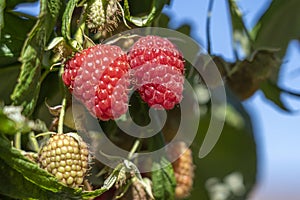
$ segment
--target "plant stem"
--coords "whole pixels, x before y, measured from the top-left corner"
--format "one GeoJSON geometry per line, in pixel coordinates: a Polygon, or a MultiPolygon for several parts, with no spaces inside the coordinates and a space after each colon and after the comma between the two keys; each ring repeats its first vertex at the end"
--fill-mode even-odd
{"type": "Polygon", "coordinates": [[[17,132],[14,137],[14,145],[17,149],[21,149],[21,132],[17,132]]]}
{"type": "Polygon", "coordinates": [[[207,46],[207,50],[210,55],[211,53],[211,26],[210,28],[211,22],[212,11],[214,0],[210,0],[209,2],[207,15],[206,22],[206,30],[207,46]]]}
{"type": "Polygon", "coordinates": [[[65,112],[66,102],[66,97],[64,97],[62,101],[62,107],[60,113],[58,125],[58,133],[61,134],[63,133],[63,125],[65,112]]]}
{"type": "Polygon", "coordinates": [[[28,136],[29,137],[29,141],[34,151],[37,152],[39,151],[39,145],[34,134],[34,132],[30,132],[28,136]]]}
{"type": "Polygon", "coordinates": [[[132,159],[134,154],[137,150],[140,145],[141,141],[140,139],[137,139],[134,144],[133,147],[132,146],[130,153],[129,151],[128,159],[131,160],[132,159]]]}

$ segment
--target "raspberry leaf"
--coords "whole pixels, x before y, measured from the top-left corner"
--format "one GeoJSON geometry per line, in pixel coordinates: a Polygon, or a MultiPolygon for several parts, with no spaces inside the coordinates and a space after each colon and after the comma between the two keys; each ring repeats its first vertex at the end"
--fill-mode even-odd
{"type": "MultiPolygon", "coordinates": [[[[132,16],[130,15],[129,6],[128,0],[125,0],[124,6],[124,10],[125,18],[132,23],[140,27],[148,25],[157,17],[158,17],[162,10],[164,5],[166,4],[166,0],[153,0],[152,2],[151,9],[149,13],[149,14],[139,17],[132,16]]],[[[132,5],[136,5],[138,4],[134,4],[132,5]]],[[[144,2],[143,5],[145,4],[144,2]]]]}
{"type": "Polygon", "coordinates": [[[239,8],[234,0],[228,0],[229,5],[230,9],[230,13],[232,26],[233,36],[235,48],[239,45],[243,48],[245,54],[248,55],[250,54],[252,46],[251,46],[253,41],[251,39],[247,29],[243,21],[243,17],[241,12],[239,8]]]}
{"type": "Polygon", "coordinates": [[[282,100],[282,96],[281,94],[283,93],[277,85],[269,80],[267,80],[261,84],[261,88],[265,97],[272,102],[277,106],[283,110],[289,112],[291,112],[292,111],[286,103],[282,100]]]}
{"type": "MultiPolygon", "coordinates": [[[[24,108],[23,112],[26,116],[30,116],[33,112],[37,101],[40,89],[41,83],[43,79],[41,76],[41,62],[43,57],[43,53],[48,39],[53,31],[58,13],[54,16],[54,13],[51,13],[52,6],[56,6],[60,5],[59,1],[53,2],[48,5],[47,1],[45,0],[40,2],[41,6],[41,10],[38,21],[30,33],[27,39],[24,44],[21,55],[21,59],[22,63],[21,70],[18,80],[18,82],[11,97],[14,105],[22,105],[24,108]]],[[[56,10],[60,9],[57,7],[56,10]]]]}
{"type": "Polygon", "coordinates": [[[173,169],[171,164],[165,157],[161,158],[160,162],[154,162],[152,166],[153,169],[159,169],[152,172],[153,193],[155,199],[166,200],[175,198],[174,193],[176,185],[176,182],[173,169]],[[166,166],[164,167],[161,166],[166,166]]]}
{"type": "Polygon", "coordinates": [[[74,10],[76,6],[79,1],[80,0],[70,0],[67,4],[65,11],[63,15],[62,22],[62,35],[66,40],[67,41],[71,43],[71,25],[72,15],[74,10]]]}
{"type": "MultiPolygon", "coordinates": [[[[176,181],[174,173],[173,168],[170,162],[167,160],[166,155],[162,155],[161,157],[154,160],[153,160],[151,172],[152,170],[152,172],[151,176],[153,189],[153,195],[155,199],[164,200],[175,199],[175,195],[176,181]]],[[[150,150],[153,151],[164,147],[165,143],[162,133],[158,133],[150,139],[150,150]]],[[[158,120],[157,123],[158,124],[159,124],[158,120]]]]}
{"type": "MultiPolygon", "coordinates": [[[[11,146],[9,141],[2,135],[0,135],[0,146],[1,150],[0,159],[4,161],[0,163],[1,168],[7,168],[9,165],[10,171],[16,174],[19,179],[24,179],[27,185],[31,186],[31,188],[19,187],[20,191],[16,192],[14,188],[14,193],[18,195],[22,194],[23,190],[34,191],[38,193],[30,195],[35,196],[38,198],[41,196],[56,197],[60,194],[57,193],[67,193],[70,197],[79,196],[81,189],[72,189],[58,182],[55,177],[38,167],[38,165],[34,163],[27,158],[17,149],[11,146]]],[[[23,185],[23,181],[18,184],[23,185]]],[[[13,188],[10,184],[8,187],[13,188]]]]}

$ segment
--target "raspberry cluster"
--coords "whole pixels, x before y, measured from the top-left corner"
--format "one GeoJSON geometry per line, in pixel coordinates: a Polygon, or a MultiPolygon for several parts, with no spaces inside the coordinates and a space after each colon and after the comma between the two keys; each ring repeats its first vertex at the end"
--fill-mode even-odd
{"type": "Polygon", "coordinates": [[[92,114],[101,120],[116,119],[126,112],[128,108],[128,95],[130,80],[136,80],[135,85],[141,97],[149,106],[157,108],[171,109],[182,100],[182,96],[184,79],[184,61],[182,56],[175,46],[168,39],[157,36],[146,36],[139,39],[132,47],[126,56],[119,46],[101,44],[86,49],[79,53],[66,62],[62,77],[65,84],[76,98],[83,103],[92,114]],[[130,73],[134,77],[129,77],[129,71],[131,67],[130,73]]]}
{"type": "Polygon", "coordinates": [[[81,141],[77,141],[74,137],[69,134],[54,134],[41,149],[39,153],[39,161],[40,167],[44,169],[55,176],[59,181],[65,184],[70,187],[77,187],[82,185],[85,176],[88,168],[88,158],[89,152],[86,143],[84,143],[78,135],[76,137],[81,141]]]}

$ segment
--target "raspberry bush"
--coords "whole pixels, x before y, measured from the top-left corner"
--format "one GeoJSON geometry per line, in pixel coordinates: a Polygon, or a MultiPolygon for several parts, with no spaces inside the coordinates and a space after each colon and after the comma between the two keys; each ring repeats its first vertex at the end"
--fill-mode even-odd
{"type": "MultiPolygon", "coordinates": [[[[276,20],[276,30],[272,31],[274,37],[280,35],[276,40],[266,34],[273,26],[265,28],[269,18],[263,16],[255,30],[255,34],[248,34],[238,4],[230,0],[228,13],[231,17],[234,42],[239,42],[245,51],[243,55],[238,55],[241,49],[234,49],[237,55],[236,60],[229,62],[220,55],[215,55],[211,50],[210,15],[208,15],[207,48],[201,50],[201,45],[187,36],[193,36],[193,24],[182,24],[170,34],[169,20],[173,17],[162,10],[179,1],[149,0],[66,0],[39,0],[40,8],[38,16],[31,16],[17,9],[23,3],[32,3],[32,0],[0,1],[0,4],[0,158],[0,199],[155,199],[159,200],[180,199],[214,199],[221,196],[225,199],[246,199],[255,183],[257,155],[251,120],[241,101],[253,95],[256,91],[261,90],[267,98],[284,110],[289,110],[281,100],[281,94],[299,95],[280,88],[275,84],[282,58],[289,40],[299,37],[297,26],[291,24],[288,36],[280,33],[286,29],[286,21],[276,20]],[[207,145],[218,132],[212,132],[206,137],[214,120],[223,126],[221,134],[212,150],[207,145]],[[241,192],[225,181],[233,175],[238,174],[241,192]],[[192,139],[187,127],[181,127],[182,121],[199,126],[192,139]],[[277,46],[281,51],[257,48],[261,46],[274,47],[278,40],[285,44],[277,46]],[[224,88],[224,83],[226,88],[225,103],[217,91],[224,88]],[[160,155],[144,159],[143,154],[156,152],[160,155]],[[127,154],[120,156],[112,149],[112,145],[127,154]],[[166,121],[158,114],[165,110],[166,121]],[[197,114],[201,117],[196,122],[192,116],[197,114]],[[184,105],[189,105],[192,109],[184,111],[184,105]],[[202,158],[204,151],[211,152],[202,158]],[[158,126],[157,133],[151,134],[158,126]]],[[[279,1],[275,9],[272,2],[266,16],[271,16],[278,9],[281,14],[279,1]]],[[[283,12],[295,17],[298,11],[283,12]]],[[[291,23],[298,20],[287,20],[291,23]]],[[[187,3],[187,7],[194,5],[187,3]]]]}

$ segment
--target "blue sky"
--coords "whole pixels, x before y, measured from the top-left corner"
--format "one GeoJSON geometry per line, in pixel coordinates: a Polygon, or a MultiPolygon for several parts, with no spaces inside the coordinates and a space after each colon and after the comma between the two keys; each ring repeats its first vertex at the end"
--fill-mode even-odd
{"type": "MultiPolygon", "coordinates": [[[[256,135],[260,154],[260,160],[259,164],[260,170],[259,177],[259,182],[255,192],[249,200],[280,200],[285,199],[294,200],[299,199],[300,195],[299,187],[300,185],[300,154],[300,147],[299,143],[300,139],[300,113],[290,114],[283,112],[275,107],[262,96],[261,92],[257,92],[254,96],[243,103],[249,111],[254,122],[256,135]]],[[[172,14],[171,26],[175,28],[186,22],[193,24],[192,34],[204,47],[206,46],[205,35],[206,35],[205,20],[207,14],[208,0],[191,0],[187,1],[175,0],[172,6],[164,9],[165,13],[172,14]]],[[[212,19],[212,52],[223,56],[229,60],[233,59],[229,21],[230,20],[226,13],[227,5],[226,0],[216,0],[213,8],[212,19]]],[[[300,52],[298,42],[292,42],[289,47],[285,63],[280,74],[280,85],[287,88],[291,88],[295,91],[300,91],[300,75],[299,60],[300,52]]],[[[271,1],[269,0],[241,0],[237,1],[243,12],[245,17],[246,26],[250,28],[254,26],[260,15],[267,7],[271,1]]],[[[293,107],[300,110],[300,99],[296,100],[286,96],[286,101],[293,107]]],[[[27,11],[37,15],[38,4],[34,4],[34,10],[31,6],[27,11]]]]}
{"type": "MultiPolygon", "coordinates": [[[[260,155],[259,166],[260,170],[258,178],[259,182],[255,191],[249,200],[280,200],[285,199],[294,200],[299,199],[300,195],[299,187],[300,185],[300,154],[300,147],[299,143],[300,139],[300,113],[290,114],[284,112],[273,106],[273,104],[265,99],[261,92],[257,92],[256,94],[244,103],[253,120],[260,155]]],[[[194,28],[193,35],[200,43],[206,46],[205,35],[206,35],[205,24],[205,19],[207,12],[208,0],[189,0],[188,5],[185,1],[175,0],[171,8],[167,8],[163,11],[173,16],[171,24],[174,28],[180,26],[183,22],[188,22],[192,23],[194,28]]],[[[229,21],[230,19],[226,13],[227,5],[226,0],[219,0],[214,2],[211,24],[212,22],[212,52],[223,56],[229,60],[233,59],[229,21]]],[[[279,84],[284,87],[291,88],[295,91],[300,91],[300,75],[299,60],[300,52],[298,42],[292,42],[289,47],[285,62],[280,73],[279,84]]],[[[253,27],[261,14],[270,4],[271,0],[239,0],[237,2],[244,14],[246,25],[249,28],[253,27]]],[[[295,100],[287,96],[285,99],[293,108],[300,109],[300,99],[295,100]]]]}

